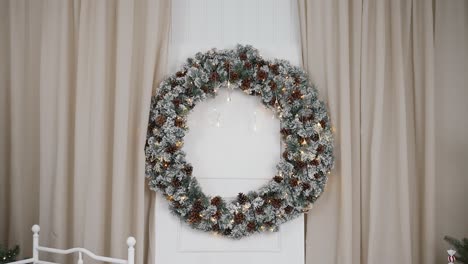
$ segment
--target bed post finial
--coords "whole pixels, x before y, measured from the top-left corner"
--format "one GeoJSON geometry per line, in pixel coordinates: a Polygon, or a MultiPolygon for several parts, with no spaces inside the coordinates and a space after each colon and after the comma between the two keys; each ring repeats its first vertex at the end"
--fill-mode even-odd
{"type": "Polygon", "coordinates": [[[135,238],[130,236],[127,240],[128,250],[128,264],[134,264],[135,250],[134,247],[136,243],[136,239],[135,238]]]}
{"type": "Polygon", "coordinates": [[[40,226],[36,224],[37,225],[33,225],[31,231],[32,229],[33,235],[33,258],[35,264],[39,259],[39,253],[38,249],[37,249],[39,245],[38,246],[39,238],[40,226]]]}

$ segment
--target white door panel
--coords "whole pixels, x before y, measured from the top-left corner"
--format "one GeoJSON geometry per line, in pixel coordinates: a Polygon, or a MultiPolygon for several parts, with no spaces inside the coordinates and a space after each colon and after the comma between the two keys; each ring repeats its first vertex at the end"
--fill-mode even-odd
{"type": "MultiPolygon", "coordinates": [[[[187,159],[194,167],[193,175],[198,178],[201,186],[206,194],[233,197],[239,193],[256,189],[273,177],[276,171],[275,166],[280,161],[281,146],[279,130],[279,120],[273,117],[273,113],[264,108],[257,97],[248,96],[239,91],[232,92],[228,103],[228,92],[221,88],[217,97],[198,104],[188,118],[189,132],[186,136],[183,148],[187,155],[187,159]]],[[[218,49],[234,48],[237,43],[254,45],[265,58],[280,58],[289,60],[292,64],[299,65],[300,57],[300,49],[295,0],[173,0],[169,70],[174,73],[187,58],[200,51],[206,51],[214,47],[218,49]]],[[[218,263],[232,264],[245,263],[300,264],[304,263],[304,221],[301,217],[282,225],[279,232],[260,234],[238,240],[234,240],[191,229],[186,223],[181,222],[169,212],[166,200],[158,195],[156,206],[156,264],[201,263],[205,264],[218,263]]]]}

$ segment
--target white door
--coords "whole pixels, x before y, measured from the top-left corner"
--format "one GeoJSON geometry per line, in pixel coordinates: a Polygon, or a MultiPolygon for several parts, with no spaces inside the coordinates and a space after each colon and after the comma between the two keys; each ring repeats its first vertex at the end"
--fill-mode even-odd
{"type": "MultiPolygon", "coordinates": [[[[187,154],[187,159],[194,167],[193,175],[198,178],[205,193],[227,197],[234,197],[238,193],[256,189],[273,177],[275,173],[275,166],[280,161],[281,146],[279,130],[279,120],[273,117],[273,113],[265,109],[256,97],[250,97],[236,90],[229,96],[225,90],[221,89],[217,97],[198,104],[188,118],[189,132],[185,138],[184,150],[187,154]]],[[[265,58],[283,58],[298,66],[300,59],[300,45],[295,0],[221,0],[173,0],[171,38],[170,71],[174,73],[186,59],[199,51],[206,51],[211,48],[234,48],[237,43],[254,45],[265,58]]],[[[277,263],[300,264],[304,262],[304,221],[303,216],[281,226],[279,232],[260,234],[238,240],[233,240],[193,230],[170,213],[166,200],[158,196],[156,207],[156,264],[174,264],[185,263],[202,264],[277,263]]]]}

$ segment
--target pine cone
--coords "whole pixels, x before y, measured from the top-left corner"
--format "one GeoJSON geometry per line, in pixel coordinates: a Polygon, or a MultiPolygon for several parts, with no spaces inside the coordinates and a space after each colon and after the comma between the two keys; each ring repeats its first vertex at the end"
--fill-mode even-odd
{"type": "Polygon", "coordinates": [[[194,90],[192,86],[188,86],[190,87],[186,87],[185,93],[187,96],[191,96],[193,94],[193,90],[194,90]]]}
{"type": "Polygon", "coordinates": [[[173,105],[174,103],[175,108],[179,107],[179,106],[181,103],[182,102],[181,99],[177,98],[176,98],[172,100],[173,105]]]}
{"type": "Polygon", "coordinates": [[[210,88],[207,87],[209,86],[204,85],[200,88],[204,93],[208,94],[206,93],[210,93],[210,88]]]}
{"type": "Polygon", "coordinates": [[[201,217],[199,213],[200,212],[191,211],[189,214],[188,222],[189,221],[191,223],[196,223],[200,222],[202,218],[201,217]]]}
{"type": "Polygon", "coordinates": [[[275,106],[277,101],[276,97],[272,97],[272,98],[269,103],[270,106],[275,106]]]}
{"type": "Polygon", "coordinates": [[[277,85],[276,82],[272,81],[271,82],[270,80],[269,85],[272,91],[275,91],[277,89],[277,85]]]}
{"type": "Polygon", "coordinates": [[[266,61],[262,59],[259,59],[257,62],[257,68],[260,68],[264,66],[265,64],[266,66],[266,61]]]}
{"type": "Polygon", "coordinates": [[[315,179],[320,179],[321,177],[322,176],[318,173],[315,173],[314,176],[315,179]]]}
{"type": "Polygon", "coordinates": [[[246,203],[246,201],[247,203],[249,199],[248,198],[245,194],[241,193],[239,193],[237,197],[237,200],[241,205],[246,203]]]}
{"type": "Polygon", "coordinates": [[[230,68],[230,62],[229,61],[225,61],[224,64],[224,69],[229,72],[230,68]]]}
{"type": "Polygon", "coordinates": [[[219,196],[216,196],[212,198],[211,201],[211,205],[217,206],[217,208],[220,204],[221,206],[222,200],[223,199],[219,196]]]}
{"type": "Polygon", "coordinates": [[[156,118],[155,122],[157,127],[162,127],[165,123],[166,121],[166,117],[161,115],[160,115],[156,118]]]}
{"type": "Polygon", "coordinates": [[[184,173],[189,176],[191,176],[193,171],[193,167],[189,164],[187,164],[183,169],[184,173]]]}
{"type": "Polygon", "coordinates": [[[302,94],[300,90],[296,90],[291,93],[291,98],[296,100],[301,98],[302,96],[302,94]]]}
{"type": "Polygon", "coordinates": [[[204,210],[204,207],[201,201],[199,200],[198,200],[194,202],[192,206],[192,211],[195,212],[199,213],[204,210]]]}
{"type": "Polygon", "coordinates": [[[211,229],[211,230],[215,232],[219,232],[220,230],[220,228],[218,224],[216,224],[212,226],[211,229]]]}
{"type": "Polygon", "coordinates": [[[289,181],[289,185],[293,187],[294,187],[298,186],[299,182],[298,184],[298,179],[296,178],[291,178],[289,181]]]}
{"type": "Polygon", "coordinates": [[[175,209],[178,209],[182,207],[181,203],[178,201],[174,201],[172,204],[175,209]]]}
{"type": "Polygon", "coordinates": [[[301,184],[303,185],[302,186],[303,190],[307,190],[311,188],[311,185],[309,183],[305,182],[301,184]]]}
{"type": "Polygon", "coordinates": [[[240,213],[236,213],[234,216],[234,223],[236,224],[240,224],[244,221],[245,217],[244,214],[240,213]]]}
{"type": "Polygon", "coordinates": [[[261,80],[265,80],[268,76],[268,73],[262,70],[259,70],[257,73],[257,78],[261,80]]]}
{"type": "Polygon", "coordinates": [[[244,67],[247,69],[251,69],[252,68],[252,64],[251,63],[247,61],[247,62],[244,63],[244,67]]]}
{"type": "Polygon", "coordinates": [[[321,163],[320,162],[318,159],[313,159],[311,162],[312,165],[317,166],[321,163]]]}
{"type": "Polygon", "coordinates": [[[217,210],[212,216],[214,218],[218,220],[220,219],[222,215],[221,211],[217,210]]]}
{"type": "Polygon", "coordinates": [[[303,119],[306,121],[313,121],[315,118],[313,113],[309,115],[304,117],[303,119]]]}
{"type": "Polygon", "coordinates": [[[275,198],[273,199],[271,199],[270,203],[273,207],[277,209],[281,207],[282,203],[281,199],[275,198]]]}
{"type": "Polygon", "coordinates": [[[264,209],[261,207],[259,207],[255,209],[255,213],[258,214],[264,214],[264,209]]]}
{"type": "Polygon", "coordinates": [[[288,205],[285,209],[285,213],[288,214],[290,214],[293,210],[294,208],[292,206],[288,205]]]}
{"type": "Polygon", "coordinates": [[[272,64],[274,65],[270,65],[269,67],[272,72],[274,75],[278,75],[279,73],[279,68],[277,64],[272,64]]]}
{"type": "Polygon", "coordinates": [[[174,120],[174,124],[175,126],[180,128],[184,126],[185,125],[185,121],[181,118],[177,118],[174,120]]]}
{"type": "Polygon", "coordinates": [[[171,145],[167,147],[166,150],[167,153],[174,154],[179,148],[175,145],[171,145]]]}
{"type": "Polygon", "coordinates": [[[324,149],[324,146],[323,145],[319,145],[316,150],[318,154],[319,153],[323,153],[324,149]]]}
{"type": "Polygon", "coordinates": [[[184,70],[184,72],[178,71],[176,74],[176,76],[180,78],[180,77],[184,77],[186,73],[184,70]]]}
{"type": "Polygon", "coordinates": [[[176,87],[178,84],[176,80],[171,80],[171,82],[170,83],[172,88],[176,87]]]}
{"type": "Polygon", "coordinates": [[[323,128],[325,128],[327,124],[327,121],[326,120],[322,120],[321,119],[320,124],[322,127],[323,128]]]}
{"type": "Polygon", "coordinates": [[[180,187],[181,185],[181,181],[179,179],[175,178],[171,181],[171,185],[176,188],[180,187]]]}
{"type": "Polygon", "coordinates": [[[210,76],[210,80],[212,81],[216,81],[219,80],[219,74],[216,72],[212,72],[210,76]]]}
{"type": "Polygon", "coordinates": [[[301,82],[300,78],[299,77],[295,77],[294,79],[294,83],[296,86],[300,84],[301,82]]]}
{"type": "Polygon", "coordinates": [[[245,91],[245,90],[249,89],[251,84],[250,79],[246,78],[247,79],[243,79],[241,83],[241,89],[245,91]]]}
{"type": "Polygon", "coordinates": [[[231,81],[235,81],[237,80],[239,76],[237,72],[230,72],[230,79],[231,81]]]}
{"type": "Polygon", "coordinates": [[[243,61],[247,59],[247,57],[246,53],[241,53],[239,56],[240,60],[244,60],[243,61]]]}
{"type": "Polygon", "coordinates": [[[227,236],[231,235],[232,231],[232,230],[228,228],[229,229],[225,229],[223,233],[223,235],[227,236]]]}
{"type": "Polygon", "coordinates": [[[291,130],[286,128],[282,128],[280,131],[281,134],[286,137],[287,136],[292,134],[292,131],[291,130]]]}
{"type": "Polygon", "coordinates": [[[311,138],[314,142],[318,141],[320,139],[318,134],[314,133],[314,134],[311,138]]]}
{"type": "Polygon", "coordinates": [[[247,231],[250,232],[254,232],[256,229],[256,223],[254,221],[250,221],[247,225],[247,231]]]}
{"type": "Polygon", "coordinates": [[[281,182],[283,179],[283,177],[277,175],[273,177],[273,180],[278,183],[282,183],[281,182]]]}
{"type": "Polygon", "coordinates": [[[296,164],[296,168],[300,169],[304,169],[307,165],[307,163],[301,160],[297,160],[299,161],[296,161],[295,166],[296,164]]]}
{"type": "Polygon", "coordinates": [[[287,161],[289,160],[288,154],[289,154],[287,150],[286,150],[282,153],[282,157],[287,161]]]}

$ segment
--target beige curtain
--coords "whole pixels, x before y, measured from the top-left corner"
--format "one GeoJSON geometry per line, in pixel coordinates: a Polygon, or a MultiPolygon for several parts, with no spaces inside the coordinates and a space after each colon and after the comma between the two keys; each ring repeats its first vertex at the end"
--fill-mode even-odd
{"type": "Polygon", "coordinates": [[[83,246],[101,254],[126,258],[126,237],[133,234],[137,239],[137,263],[149,263],[150,255],[145,246],[150,245],[152,223],[148,218],[152,200],[144,181],[144,154],[143,150],[152,86],[160,81],[165,70],[170,20],[170,0],[104,1],[4,1],[0,2],[0,33],[1,37],[0,56],[2,62],[0,66],[0,144],[0,244],[21,245],[24,256],[31,256],[31,225],[38,222],[41,226],[40,240],[44,245],[59,247],[83,246]]]}
{"type": "Polygon", "coordinates": [[[435,61],[435,70],[436,88],[435,92],[436,102],[436,122],[437,126],[436,135],[436,217],[437,263],[446,263],[447,255],[443,249],[448,249],[448,244],[441,239],[444,235],[450,235],[457,238],[468,237],[468,194],[467,190],[468,182],[468,120],[467,116],[468,108],[466,101],[468,97],[468,0],[453,0],[449,1],[437,0],[435,4],[435,25],[435,48],[436,52],[435,61]]]}
{"type": "Polygon", "coordinates": [[[375,1],[365,0],[339,1],[317,1],[298,0],[299,8],[304,67],[318,84],[323,96],[328,102],[336,132],[336,167],[327,190],[307,218],[306,251],[306,263],[362,263],[435,263],[435,215],[434,211],[435,189],[434,54],[434,7],[432,1],[418,0],[375,1]]]}

